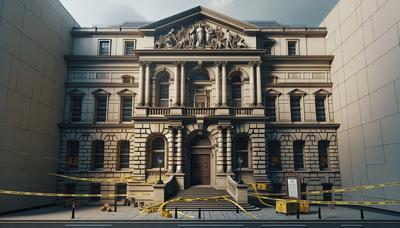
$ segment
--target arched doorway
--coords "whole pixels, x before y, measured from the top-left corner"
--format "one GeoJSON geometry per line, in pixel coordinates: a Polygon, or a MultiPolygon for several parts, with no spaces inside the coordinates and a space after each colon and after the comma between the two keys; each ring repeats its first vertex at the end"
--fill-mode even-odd
{"type": "Polygon", "coordinates": [[[210,139],[204,134],[199,134],[192,138],[189,145],[190,159],[190,164],[189,168],[190,176],[190,186],[197,185],[211,185],[211,161],[212,149],[210,139]]]}

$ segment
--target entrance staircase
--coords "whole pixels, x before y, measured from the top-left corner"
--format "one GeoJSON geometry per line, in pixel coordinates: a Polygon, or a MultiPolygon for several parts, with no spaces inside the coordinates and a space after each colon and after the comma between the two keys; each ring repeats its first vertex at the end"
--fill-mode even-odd
{"type": "MultiPolygon", "coordinates": [[[[173,211],[176,207],[179,210],[197,210],[199,209],[209,211],[236,211],[237,207],[233,204],[227,201],[222,199],[222,200],[215,201],[217,200],[197,201],[186,202],[182,201],[174,202],[167,204],[166,208],[173,211]]],[[[224,190],[217,190],[211,187],[192,187],[178,192],[175,196],[169,199],[175,199],[180,197],[183,198],[203,198],[219,196],[228,196],[228,198],[234,201],[232,197],[224,190]]],[[[250,204],[242,204],[241,206],[247,211],[256,211],[261,209],[250,204]]]]}

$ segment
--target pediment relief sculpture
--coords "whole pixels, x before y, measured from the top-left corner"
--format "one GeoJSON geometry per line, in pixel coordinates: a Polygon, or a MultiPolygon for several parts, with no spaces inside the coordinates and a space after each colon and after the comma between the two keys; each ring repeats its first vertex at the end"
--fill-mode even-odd
{"type": "Polygon", "coordinates": [[[205,48],[214,49],[240,49],[249,48],[245,42],[244,38],[228,29],[224,29],[218,26],[213,25],[203,22],[199,22],[195,24],[188,27],[181,26],[181,28],[175,31],[173,27],[167,34],[159,36],[154,45],[155,49],[207,49],[205,48]]]}

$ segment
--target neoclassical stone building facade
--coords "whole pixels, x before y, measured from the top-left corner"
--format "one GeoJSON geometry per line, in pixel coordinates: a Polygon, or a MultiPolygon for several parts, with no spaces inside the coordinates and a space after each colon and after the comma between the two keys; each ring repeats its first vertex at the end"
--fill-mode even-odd
{"type": "Polygon", "coordinates": [[[69,163],[60,163],[59,170],[63,174],[82,177],[133,177],[148,180],[146,184],[133,181],[127,184],[91,184],[80,182],[74,183],[64,179],[58,181],[60,191],[82,193],[149,193],[137,196],[143,200],[153,199],[151,182],[157,179],[160,164],[164,176],[174,176],[181,190],[192,186],[205,185],[220,189],[226,189],[227,176],[242,177],[245,183],[260,182],[269,183],[270,191],[285,192],[285,176],[296,175],[300,177],[302,190],[318,190],[340,186],[339,165],[336,132],[339,125],[334,122],[332,107],[330,69],[333,56],[325,55],[326,28],[310,28],[286,27],[273,22],[243,22],[202,7],[197,7],[152,23],[125,23],[120,26],[103,28],[78,28],[73,30],[73,54],[65,57],[68,64],[68,80],[66,84],[65,113],[61,129],[60,159],[69,163]]]}

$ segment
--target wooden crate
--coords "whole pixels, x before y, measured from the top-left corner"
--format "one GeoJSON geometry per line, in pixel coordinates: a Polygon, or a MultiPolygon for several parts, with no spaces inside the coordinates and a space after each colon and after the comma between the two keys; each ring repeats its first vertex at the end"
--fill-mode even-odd
{"type": "Polygon", "coordinates": [[[296,214],[299,209],[299,203],[288,202],[283,200],[277,200],[276,203],[276,213],[289,214],[296,214]]]}

